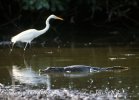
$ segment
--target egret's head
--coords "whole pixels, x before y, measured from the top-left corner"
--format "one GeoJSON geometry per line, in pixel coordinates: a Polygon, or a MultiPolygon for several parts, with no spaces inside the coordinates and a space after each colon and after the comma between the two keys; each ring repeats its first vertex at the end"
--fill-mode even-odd
{"type": "Polygon", "coordinates": [[[62,20],[64,19],[54,15],[51,15],[47,18],[49,18],[52,19],[50,18],[62,20]]]}

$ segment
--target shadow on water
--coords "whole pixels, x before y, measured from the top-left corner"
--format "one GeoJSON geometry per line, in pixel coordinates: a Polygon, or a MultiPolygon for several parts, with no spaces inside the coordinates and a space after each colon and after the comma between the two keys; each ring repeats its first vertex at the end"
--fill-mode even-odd
{"type": "MultiPolygon", "coordinates": [[[[65,93],[68,97],[72,98],[71,95],[76,98],[77,94],[84,98],[86,97],[98,99],[115,99],[117,98],[122,100],[127,99],[138,98],[139,92],[139,79],[138,75],[139,57],[138,47],[113,47],[103,47],[81,48],[31,48],[24,52],[22,49],[14,49],[11,54],[8,53],[10,49],[0,49],[0,75],[1,91],[3,91],[3,88],[10,90],[9,95],[12,95],[13,91],[20,91],[19,96],[21,96],[20,93],[26,92],[26,94],[30,94],[31,90],[34,94],[47,94],[48,97],[51,94],[56,95],[60,97],[64,97],[65,96],[61,93],[65,93]],[[112,71],[110,72],[88,73],[78,73],[74,74],[66,73],[52,73],[48,74],[48,73],[43,74],[39,73],[39,69],[44,69],[48,67],[64,67],[70,65],[86,65],[104,68],[105,67],[121,66],[130,68],[129,70],[121,72],[116,72],[112,71]]],[[[13,94],[15,95],[17,96],[17,94],[13,94]]],[[[6,96],[6,91],[5,94],[6,96]]]]}

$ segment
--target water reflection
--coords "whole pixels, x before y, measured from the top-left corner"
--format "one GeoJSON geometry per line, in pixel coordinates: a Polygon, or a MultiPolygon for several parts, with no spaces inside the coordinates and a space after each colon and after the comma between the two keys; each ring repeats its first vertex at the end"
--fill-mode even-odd
{"type": "Polygon", "coordinates": [[[85,72],[87,73],[64,73],[64,77],[75,78],[79,78],[86,77],[94,73],[89,73],[85,72]]]}
{"type": "Polygon", "coordinates": [[[51,88],[50,77],[50,76],[46,74],[47,75],[43,76],[33,70],[31,64],[30,67],[25,59],[24,55],[23,57],[24,61],[24,66],[25,66],[24,68],[20,68],[20,66],[14,65],[12,65],[12,69],[11,73],[12,79],[12,85],[15,85],[15,83],[19,82],[19,84],[24,84],[28,85],[37,86],[42,84],[46,84],[47,85],[47,89],[50,89],[51,88]]]}
{"type": "Polygon", "coordinates": [[[104,97],[109,95],[105,95],[106,93],[113,93],[115,97],[118,93],[118,91],[121,91],[119,95],[124,95],[125,92],[126,96],[131,96],[131,97],[135,95],[137,97],[139,93],[139,77],[138,73],[139,69],[139,51],[138,47],[134,48],[130,47],[94,47],[90,48],[33,48],[29,49],[25,52],[24,53],[22,49],[17,49],[15,48],[13,52],[9,55],[9,49],[0,49],[0,82],[3,84],[8,83],[8,85],[12,85],[25,84],[29,87],[30,86],[37,86],[35,87],[40,88],[39,86],[43,84],[41,88],[46,85],[46,89],[52,90],[55,89],[59,89],[65,88],[71,90],[77,90],[86,91],[94,95],[97,95],[99,99],[100,98],[97,94],[102,93],[100,91],[105,94],[103,95],[99,95],[104,97]],[[70,65],[87,65],[97,67],[108,67],[119,66],[128,67],[129,69],[128,71],[120,72],[119,73],[115,72],[111,72],[89,73],[81,73],[75,74],[65,73],[57,74],[53,73],[49,74],[39,74],[38,70],[40,69],[44,69],[48,67],[63,67],[68,66],[70,65]],[[100,90],[99,92],[95,92],[99,90],[100,90]],[[24,54],[25,56],[22,55],[24,54]],[[116,94],[115,92],[116,89],[116,94]]]}
{"type": "Polygon", "coordinates": [[[40,75],[34,71],[33,70],[30,66],[30,68],[23,68],[21,69],[15,65],[13,65],[12,68],[12,75],[14,81],[16,81],[14,82],[19,81],[21,85],[21,83],[32,85],[43,84],[47,84],[48,86],[49,88],[50,86],[50,79],[48,75],[44,76],[46,77],[40,75]]]}
{"type": "MultiPolygon", "coordinates": [[[[51,82],[51,78],[55,77],[59,77],[59,78],[63,77],[72,78],[76,78],[89,77],[87,76],[94,74],[92,73],[85,72],[79,73],[48,73],[42,74],[33,70],[32,66],[27,63],[28,61],[27,62],[24,56],[23,57],[24,66],[12,65],[12,71],[11,69],[10,74],[12,78],[12,85],[22,84],[36,86],[42,85],[46,85],[48,90],[50,90],[52,85],[51,82]]],[[[69,87],[73,87],[70,85],[74,85],[70,83],[72,83],[73,82],[69,82],[69,87]]]]}

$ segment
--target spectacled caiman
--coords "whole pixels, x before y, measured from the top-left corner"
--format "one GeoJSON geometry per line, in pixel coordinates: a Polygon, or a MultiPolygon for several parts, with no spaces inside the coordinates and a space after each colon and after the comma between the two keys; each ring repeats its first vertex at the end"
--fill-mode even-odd
{"type": "Polygon", "coordinates": [[[46,69],[42,70],[40,70],[41,72],[50,73],[65,72],[69,73],[76,72],[89,72],[87,73],[94,72],[109,71],[121,71],[128,70],[128,67],[119,67],[121,66],[107,67],[103,68],[99,67],[95,67],[83,65],[70,65],[72,66],[60,67],[47,67],[46,69]]]}

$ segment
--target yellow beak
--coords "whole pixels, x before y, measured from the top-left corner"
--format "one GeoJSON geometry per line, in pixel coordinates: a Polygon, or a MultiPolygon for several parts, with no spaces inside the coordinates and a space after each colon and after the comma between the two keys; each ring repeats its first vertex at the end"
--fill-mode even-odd
{"type": "Polygon", "coordinates": [[[63,18],[57,17],[56,18],[60,20],[65,20],[63,18]]]}

